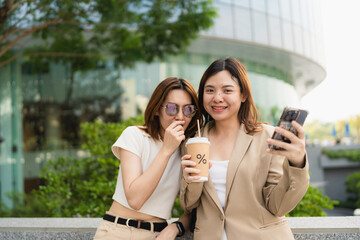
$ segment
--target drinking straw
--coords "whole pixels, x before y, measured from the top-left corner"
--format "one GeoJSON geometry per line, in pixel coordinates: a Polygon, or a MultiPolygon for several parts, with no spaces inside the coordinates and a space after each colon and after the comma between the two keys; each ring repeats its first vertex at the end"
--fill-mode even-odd
{"type": "Polygon", "coordinates": [[[199,120],[198,118],[197,120],[198,132],[200,138],[201,136],[200,127],[199,120]]]}

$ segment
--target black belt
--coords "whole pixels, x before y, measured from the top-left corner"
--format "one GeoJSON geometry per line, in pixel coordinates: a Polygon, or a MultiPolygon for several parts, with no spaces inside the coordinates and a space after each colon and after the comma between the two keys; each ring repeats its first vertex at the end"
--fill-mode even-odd
{"type": "MultiPolygon", "coordinates": [[[[117,221],[118,224],[127,225],[125,226],[139,228],[147,230],[151,230],[151,224],[153,224],[153,231],[156,232],[161,232],[163,229],[167,227],[168,223],[166,222],[145,222],[133,219],[124,219],[119,217],[117,221]]],[[[103,218],[103,219],[108,221],[113,222],[115,221],[116,217],[111,215],[105,214],[103,218]]]]}

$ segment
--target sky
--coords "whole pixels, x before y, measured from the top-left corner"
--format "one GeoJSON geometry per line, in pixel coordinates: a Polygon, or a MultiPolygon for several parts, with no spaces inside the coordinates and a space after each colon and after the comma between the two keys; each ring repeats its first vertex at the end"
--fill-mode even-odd
{"type": "Polygon", "coordinates": [[[323,32],[327,75],[323,82],[307,94],[301,100],[301,107],[310,111],[307,122],[315,120],[319,120],[323,122],[335,122],[339,120],[349,119],[351,116],[360,115],[360,0],[321,0],[323,25],[323,32]]]}

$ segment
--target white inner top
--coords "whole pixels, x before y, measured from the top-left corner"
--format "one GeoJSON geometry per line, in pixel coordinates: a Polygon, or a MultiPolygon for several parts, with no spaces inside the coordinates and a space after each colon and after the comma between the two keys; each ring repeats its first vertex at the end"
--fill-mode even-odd
{"type": "MultiPolygon", "coordinates": [[[[230,160],[219,161],[215,161],[209,160],[212,164],[212,166],[209,170],[209,175],[212,181],[216,191],[221,204],[224,209],[225,202],[226,186],[226,178],[229,161],[230,160]]],[[[223,240],[227,240],[225,229],[224,228],[223,236],[223,240]]]]}
{"type": "Polygon", "coordinates": [[[219,198],[221,204],[224,209],[225,202],[226,186],[226,179],[227,171],[229,160],[220,161],[216,161],[210,160],[212,164],[212,166],[209,170],[209,174],[219,198]]]}

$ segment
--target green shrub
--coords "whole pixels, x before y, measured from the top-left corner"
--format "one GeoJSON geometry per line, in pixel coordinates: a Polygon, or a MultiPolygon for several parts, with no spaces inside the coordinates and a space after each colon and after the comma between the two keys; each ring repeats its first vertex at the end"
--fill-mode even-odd
{"type": "Polygon", "coordinates": [[[325,209],[333,209],[334,205],[338,204],[338,202],[334,200],[330,200],[328,196],[323,195],[321,190],[317,189],[317,188],[310,185],[305,195],[301,201],[299,203],[287,216],[296,217],[322,216],[326,216],[326,213],[322,210],[325,209]]]}
{"type": "Polygon", "coordinates": [[[112,202],[112,196],[115,189],[120,161],[111,153],[111,146],[121,134],[124,129],[131,125],[142,125],[144,122],[143,115],[117,123],[105,123],[97,122],[81,124],[82,147],[90,153],[90,157],[79,159],[62,157],[56,160],[51,160],[47,162],[40,173],[40,177],[44,180],[45,184],[31,193],[27,195],[16,193],[12,193],[11,198],[16,206],[11,210],[5,206],[1,205],[2,216],[36,217],[34,216],[59,217],[88,216],[93,217],[101,217],[110,206],[112,202]]]}
{"type": "MultiPolygon", "coordinates": [[[[345,207],[352,208],[360,207],[360,172],[355,172],[347,176],[347,180],[345,181],[346,191],[349,193],[353,194],[354,196],[344,201],[339,204],[341,207],[345,207]]],[[[329,158],[335,160],[333,159],[345,158],[353,162],[360,162],[360,149],[340,150],[334,150],[324,149],[323,148],[322,153],[328,156],[329,158]]]]}
{"type": "MultiPolygon", "coordinates": [[[[104,212],[108,210],[112,202],[112,196],[115,189],[120,161],[111,152],[111,146],[121,134],[126,127],[134,125],[142,125],[144,121],[142,116],[129,119],[120,123],[104,123],[98,122],[81,124],[82,147],[89,152],[90,156],[82,159],[66,158],[61,158],[47,162],[40,174],[45,183],[39,190],[35,190],[30,194],[27,195],[15,193],[10,194],[16,206],[11,210],[0,204],[0,210],[1,216],[26,217],[72,217],[77,216],[102,217],[104,212]]],[[[320,191],[314,187],[310,186],[304,198],[298,205],[288,216],[324,216],[323,208],[332,208],[335,201],[331,201],[328,197],[322,195],[320,191]]],[[[179,217],[183,212],[179,203],[179,199],[176,199],[172,212],[172,217],[179,217]]]]}
{"type": "Polygon", "coordinates": [[[45,204],[47,199],[42,199],[35,193],[27,194],[16,192],[10,192],[6,194],[8,198],[12,200],[13,204],[13,208],[9,208],[4,204],[2,205],[0,201],[0,217],[45,217],[49,216],[47,209],[48,210],[45,204]]]}
{"type": "Polygon", "coordinates": [[[86,216],[101,216],[110,207],[113,192],[114,192],[119,164],[117,160],[108,158],[94,158],[91,157],[83,159],[61,158],[57,160],[48,162],[40,175],[46,182],[44,186],[40,186],[39,190],[32,193],[43,201],[47,209],[46,213],[48,216],[59,217],[86,216]]]}
{"type": "Polygon", "coordinates": [[[356,162],[360,162],[360,151],[359,149],[343,150],[334,150],[324,149],[323,148],[322,153],[326,155],[331,159],[345,158],[349,160],[350,161],[356,162]]]}
{"type": "Polygon", "coordinates": [[[353,194],[354,196],[354,198],[350,199],[349,203],[350,202],[355,202],[355,207],[356,207],[360,208],[360,172],[355,172],[353,173],[348,175],[346,181],[345,180],[346,190],[347,192],[353,194]]]}

